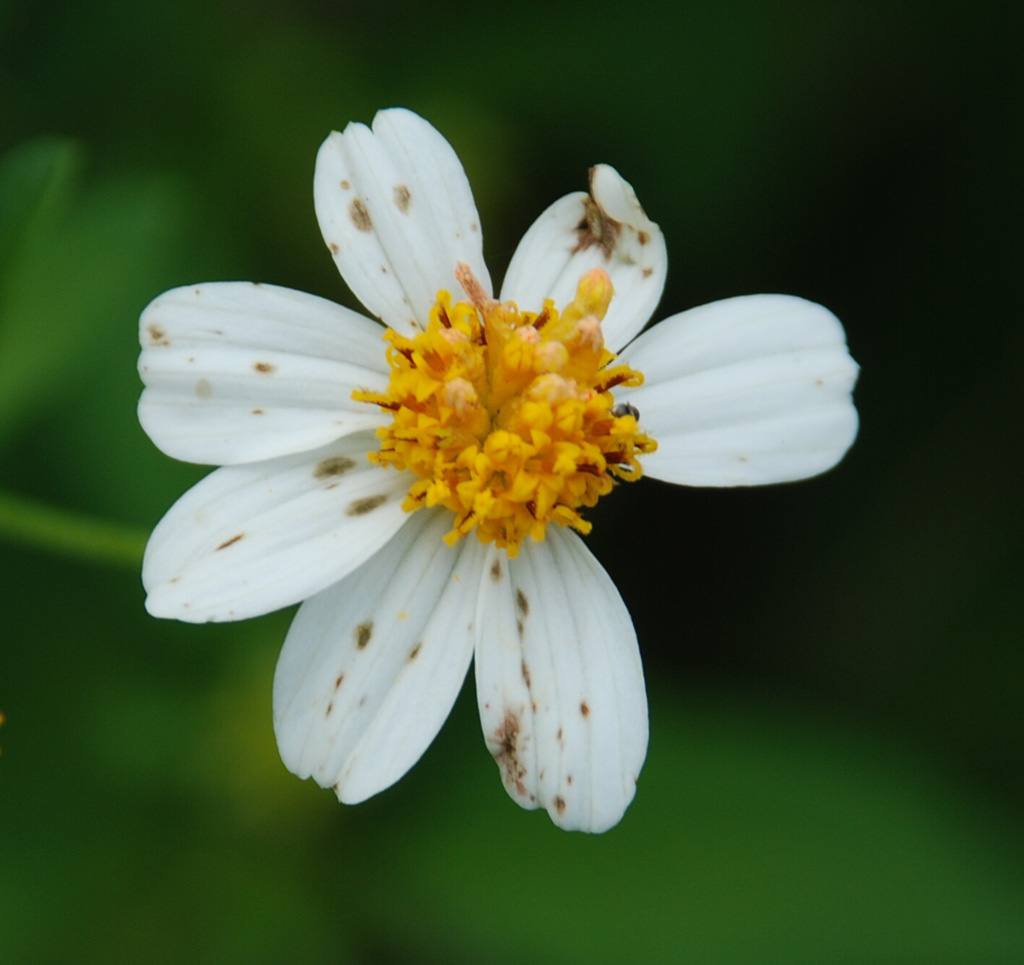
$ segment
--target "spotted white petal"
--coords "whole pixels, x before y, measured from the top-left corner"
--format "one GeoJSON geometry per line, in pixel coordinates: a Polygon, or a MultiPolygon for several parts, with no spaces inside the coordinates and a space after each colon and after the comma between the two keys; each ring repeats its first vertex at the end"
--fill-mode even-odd
{"type": "Polygon", "coordinates": [[[539,310],[545,298],[551,298],[559,308],[573,299],[580,277],[589,270],[599,266],[608,271],[614,285],[614,296],[602,326],[606,345],[616,352],[641,330],[655,310],[663,290],[667,271],[667,252],[662,232],[644,213],[631,186],[611,166],[599,165],[590,170],[590,195],[578,191],[555,202],[535,221],[521,241],[513,257],[502,286],[501,299],[515,301],[522,310],[539,310]]]}
{"type": "Polygon", "coordinates": [[[204,284],[170,290],[154,300],[141,315],[139,371],[146,387],[139,402],[139,417],[145,431],[164,452],[183,461],[223,465],[250,462],[314,448],[344,435],[381,424],[382,418],[374,408],[350,398],[356,386],[382,392],[388,380],[381,326],[356,313],[318,297],[284,288],[248,283],[204,284]]]}
{"type": "Polygon", "coordinates": [[[428,122],[406,109],[379,111],[371,129],[360,123],[349,124],[343,133],[334,132],[326,139],[318,155],[314,180],[314,202],[322,234],[347,285],[370,311],[401,332],[425,326],[439,289],[463,295],[454,275],[459,262],[467,264],[489,292],[490,280],[483,260],[480,222],[468,181],[453,148],[428,122]]]}
{"type": "Polygon", "coordinates": [[[148,592],[146,607],[153,615],[193,622],[235,620],[266,613],[306,598],[340,579],[371,556],[395,533],[406,517],[400,506],[410,482],[406,474],[387,470],[368,462],[366,453],[375,443],[372,433],[356,433],[314,451],[249,465],[227,467],[214,471],[181,497],[158,524],[148,543],[143,568],[143,582],[148,592]]]}
{"type": "Polygon", "coordinates": [[[622,353],[621,360],[644,374],[646,382],[641,388],[616,392],[617,400],[633,403],[640,411],[640,425],[658,441],[658,451],[642,460],[645,474],[674,483],[704,486],[735,486],[784,482],[816,475],[836,465],[856,437],[858,421],[851,395],[859,369],[847,351],[843,328],[834,315],[820,305],[792,296],[755,294],[718,301],[666,319],[641,336],[622,353]]]}
{"type": "Polygon", "coordinates": [[[301,778],[312,776],[322,787],[332,787],[342,802],[357,803],[392,785],[419,759],[446,719],[464,680],[472,656],[478,595],[485,547],[476,539],[466,539],[452,549],[441,538],[451,525],[450,513],[439,510],[416,512],[394,538],[362,568],[303,604],[286,638],[274,680],[274,726],[284,764],[301,778]]]}
{"type": "Polygon", "coordinates": [[[633,797],[648,741],[647,706],[642,667],[635,632],[625,606],[607,573],[574,533],[551,526],[543,543],[524,542],[516,559],[490,548],[481,589],[480,631],[475,664],[479,708],[485,740],[497,762],[510,797],[525,808],[544,807],[556,824],[566,829],[601,832],[617,824],[633,797]]]}

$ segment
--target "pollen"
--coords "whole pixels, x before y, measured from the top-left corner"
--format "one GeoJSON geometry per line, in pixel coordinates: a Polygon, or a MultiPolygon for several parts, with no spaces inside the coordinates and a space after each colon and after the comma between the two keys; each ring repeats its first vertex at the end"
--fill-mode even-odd
{"type": "Polygon", "coordinates": [[[581,276],[574,299],[560,310],[548,299],[538,312],[522,312],[514,303],[492,300],[467,266],[460,263],[456,276],[468,300],[453,302],[450,292],[439,292],[426,329],[410,339],[390,329],[385,336],[391,379],[386,393],[356,391],[352,397],[390,412],[391,422],[378,430],[380,446],[369,458],[382,466],[411,471],[416,477],[402,506],[407,511],[442,505],[454,513],[453,527],[445,538],[450,545],[474,531],[483,543],[494,543],[514,558],[523,539],[543,540],[548,523],[571,527],[586,535],[592,527],[580,514],[621,481],[633,481],[643,476],[639,457],[656,450],[656,441],[640,431],[634,406],[614,404],[612,388],[641,386],[643,374],[615,362],[616,357],[604,347],[601,324],[613,296],[611,278],[599,267],[581,276]]]}

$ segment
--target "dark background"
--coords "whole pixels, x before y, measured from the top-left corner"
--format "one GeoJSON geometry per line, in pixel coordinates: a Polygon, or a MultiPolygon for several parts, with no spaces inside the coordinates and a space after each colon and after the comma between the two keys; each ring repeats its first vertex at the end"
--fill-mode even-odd
{"type": "Polygon", "coordinates": [[[5,962],[466,962],[1007,963],[1024,961],[1024,848],[1021,446],[1022,17],[1017,4],[736,2],[660,5],[517,3],[500,10],[466,3],[176,2],[8,0],[0,6],[0,583],[3,609],[0,665],[0,958],[5,962]],[[856,395],[862,431],[847,459],[826,477],[795,485],[736,491],[685,490],[647,481],[597,506],[590,544],[618,584],[637,625],[651,693],[651,748],[636,800],[619,827],[599,839],[566,834],[509,802],[480,739],[471,687],[425,759],[395,788],[351,810],[283,770],[271,734],[270,683],[290,612],[236,625],[193,628],[147,617],[137,569],[146,532],[201,470],[163,458],[135,423],[138,312],[158,292],[183,283],[245,278],[287,285],[353,304],[319,238],[310,192],[315,151],[328,131],[397,103],[421,112],[451,140],[467,168],[485,228],[485,251],[496,281],[530,221],[557,196],[585,187],[588,166],[602,160],[619,168],[668,239],[670,274],[658,318],[727,295],[779,290],[823,302],[842,319],[862,374],[856,395]],[[95,532],[76,528],[79,515],[108,523],[95,532]]]}

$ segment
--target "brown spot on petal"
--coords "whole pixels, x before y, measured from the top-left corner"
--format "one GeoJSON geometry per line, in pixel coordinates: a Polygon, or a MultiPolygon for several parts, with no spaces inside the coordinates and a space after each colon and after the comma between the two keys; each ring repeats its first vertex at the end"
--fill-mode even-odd
{"type": "Polygon", "coordinates": [[[334,242],[330,242],[328,246],[333,255],[337,255],[339,252],[339,246],[334,242]]]}
{"type": "Polygon", "coordinates": [[[349,181],[346,179],[340,180],[340,187],[344,190],[349,190],[351,186],[349,181]]]}
{"type": "Polygon", "coordinates": [[[394,189],[394,200],[396,205],[402,213],[407,213],[409,208],[411,196],[409,189],[406,185],[397,185],[394,189]]]}
{"type": "Polygon", "coordinates": [[[333,477],[342,475],[352,469],[356,466],[356,461],[348,457],[340,456],[336,456],[327,458],[318,463],[313,473],[314,478],[321,479],[333,477]]]}
{"type": "Polygon", "coordinates": [[[650,239],[649,234],[645,231],[642,230],[637,232],[637,239],[640,245],[646,245],[650,239]]]}
{"type": "Polygon", "coordinates": [[[521,673],[528,690],[531,689],[531,675],[528,666],[524,659],[521,663],[521,673]]]}
{"type": "Polygon", "coordinates": [[[244,537],[244,533],[240,533],[220,544],[216,549],[216,551],[222,550],[240,541],[244,537]]]}
{"type": "Polygon", "coordinates": [[[642,270],[642,278],[646,278],[650,277],[653,273],[653,268],[648,267],[643,269],[642,270]]]}
{"type": "Polygon", "coordinates": [[[357,229],[364,231],[371,231],[372,223],[368,210],[363,202],[358,198],[353,200],[350,206],[350,216],[357,229]]]}
{"type": "Polygon", "coordinates": [[[166,332],[161,327],[155,324],[150,324],[147,328],[148,333],[152,341],[159,344],[168,345],[171,343],[165,338],[166,332]]]}
{"type": "Polygon", "coordinates": [[[195,393],[198,398],[206,400],[212,398],[213,394],[213,387],[209,380],[205,378],[201,378],[196,382],[195,393]]]}
{"type": "Polygon", "coordinates": [[[588,704],[584,700],[580,705],[580,711],[583,717],[588,717],[590,713],[590,709],[588,704]]]}
{"type": "Polygon", "coordinates": [[[335,684],[335,690],[338,690],[342,684],[344,680],[344,673],[340,673],[336,679],[335,684]]]}
{"type": "Polygon", "coordinates": [[[567,806],[565,799],[560,796],[555,796],[553,803],[555,808],[559,816],[563,815],[567,806]]]}
{"type": "Polygon", "coordinates": [[[254,370],[262,374],[270,374],[276,370],[276,366],[270,363],[264,362],[256,362],[253,366],[254,370]]]}
{"type": "Polygon", "coordinates": [[[503,724],[494,732],[493,739],[487,743],[501,771],[506,787],[514,791],[521,797],[528,796],[525,784],[526,770],[520,758],[519,738],[521,726],[519,715],[507,708],[503,724]]]}
{"type": "Polygon", "coordinates": [[[347,515],[352,516],[360,516],[371,512],[375,509],[384,504],[388,499],[387,495],[382,494],[356,500],[351,503],[346,511],[347,515]]]}
{"type": "Polygon", "coordinates": [[[355,629],[355,640],[358,650],[364,650],[370,641],[372,635],[373,625],[372,621],[367,621],[358,625],[355,629]]]}
{"type": "Polygon", "coordinates": [[[264,412],[264,410],[260,408],[255,408],[251,410],[251,414],[258,415],[262,415],[264,412]]]}
{"type": "Polygon", "coordinates": [[[422,647],[422,642],[417,642],[411,650],[407,659],[411,662],[416,659],[420,652],[422,647]]]}
{"type": "Polygon", "coordinates": [[[585,250],[595,245],[600,248],[606,260],[610,258],[615,248],[622,227],[622,223],[610,217],[591,196],[583,198],[584,215],[576,229],[578,241],[573,253],[585,250]]]}
{"type": "Polygon", "coordinates": [[[567,775],[566,781],[567,785],[571,786],[573,782],[573,777],[570,773],[569,775],[567,775]]]}
{"type": "Polygon", "coordinates": [[[490,575],[492,580],[497,581],[501,579],[502,571],[500,560],[496,559],[495,558],[490,569],[490,575]]]}
{"type": "Polygon", "coordinates": [[[333,701],[330,701],[327,706],[325,714],[325,717],[329,717],[333,709],[333,701]]]}
{"type": "Polygon", "coordinates": [[[523,617],[529,616],[529,601],[521,589],[517,589],[516,594],[516,604],[523,617]]]}

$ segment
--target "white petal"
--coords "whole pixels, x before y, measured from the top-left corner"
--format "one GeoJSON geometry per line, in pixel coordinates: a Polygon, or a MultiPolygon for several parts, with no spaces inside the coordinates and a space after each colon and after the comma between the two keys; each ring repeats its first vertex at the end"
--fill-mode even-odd
{"type": "Polygon", "coordinates": [[[340,579],[375,553],[408,518],[400,506],[413,476],[371,464],[365,453],[376,444],[372,434],[359,432],[314,451],[249,465],[228,467],[214,471],[185,494],[172,507],[156,527],[147,546],[142,578],[148,593],[147,608],[153,615],[197,622],[242,619],[275,610],[308,597],[340,579]]]}
{"type": "Polygon", "coordinates": [[[164,452],[181,460],[212,464],[250,462],[315,448],[351,432],[380,425],[383,419],[376,407],[351,400],[356,386],[382,392],[388,381],[383,328],[365,317],[316,296],[268,285],[248,283],[214,283],[174,289],[156,298],[141,315],[139,372],[146,386],[139,403],[139,417],[145,431],[164,452]]]}
{"type": "Polygon", "coordinates": [[[641,661],[631,619],[611,579],[576,534],[551,526],[543,543],[524,542],[517,559],[507,560],[503,551],[489,550],[482,587],[476,665],[478,701],[485,739],[501,770],[508,794],[525,808],[545,807],[554,822],[565,829],[601,832],[617,824],[635,794],[636,781],[646,754],[648,735],[647,705],[641,661]]]}
{"type": "Polygon", "coordinates": [[[644,213],[631,186],[611,166],[599,165],[590,170],[591,197],[579,191],[555,202],[532,224],[516,250],[502,286],[501,299],[515,301],[522,310],[538,310],[546,297],[553,299],[559,310],[574,297],[579,278],[591,268],[602,267],[608,271],[616,291],[602,326],[606,345],[616,352],[641,330],[653,313],[663,291],[667,269],[667,254],[662,232],[644,213]]]}
{"type": "Polygon", "coordinates": [[[816,475],[836,465],[852,443],[859,425],[851,396],[859,368],[848,354],[842,325],[826,308],[791,295],[754,295],[718,301],[664,320],[623,351],[621,360],[645,374],[643,387],[615,393],[617,400],[632,402],[640,411],[640,425],[658,441],[658,451],[642,460],[646,475],[680,484],[707,486],[756,485],[794,480],[816,475]]]}
{"type": "Polygon", "coordinates": [[[428,122],[406,109],[393,109],[377,113],[372,131],[363,124],[350,123],[343,133],[333,132],[318,152],[314,184],[314,200],[322,234],[345,281],[365,306],[391,326],[407,334],[409,328],[425,327],[439,289],[449,290],[457,299],[464,297],[454,275],[459,262],[466,263],[489,292],[490,280],[483,258],[479,217],[465,173],[452,147],[428,122]]]}
{"type": "Polygon", "coordinates": [[[344,580],[307,601],[299,610],[280,655],[274,682],[274,725],[284,765],[300,777],[313,777],[322,787],[333,787],[341,802],[357,803],[392,785],[419,759],[447,717],[465,677],[472,656],[475,618],[484,549],[476,538],[465,539],[453,549],[442,541],[453,519],[447,510],[420,510],[376,556],[344,580]]]}

